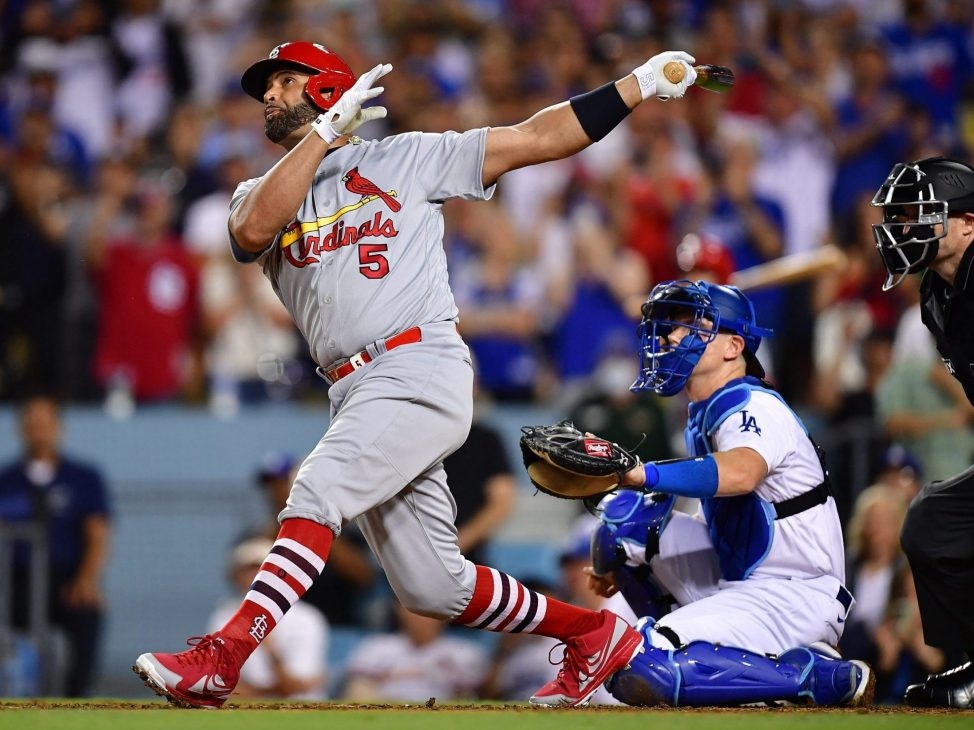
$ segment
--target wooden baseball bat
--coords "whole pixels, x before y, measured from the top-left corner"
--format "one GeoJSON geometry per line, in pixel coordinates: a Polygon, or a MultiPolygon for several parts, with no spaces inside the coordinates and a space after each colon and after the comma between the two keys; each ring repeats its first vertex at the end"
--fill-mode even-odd
{"type": "MultiPolygon", "coordinates": [[[[786,255],[773,260],[731,273],[727,283],[737,287],[743,292],[748,293],[776,286],[783,286],[842,269],[847,264],[847,258],[843,251],[834,245],[828,243],[815,250],[786,255]]],[[[642,295],[632,295],[623,302],[623,307],[628,316],[637,321],[641,318],[641,307],[646,298],[642,295]]],[[[691,278],[698,278],[690,274],[691,278]]]]}
{"type": "MultiPolygon", "coordinates": [[[[729,67],[705,64],[693,66],[698,76],[694,85],[717,93],[723,93],[733,87],[735,80],[735,74],[729,67]]],[[[668,81],[677,85],[683,80],[685,73],[684,64],[678,61],[671,61],[664,65],[663,74],[668,81]]]]}
{"type": "Polygon", "coordinates": [[[795,283],[826,273],[837,271],[846,266],[846,257],[843,251],[834,245],[828,244],[813,250],[791,254],[735,272],[731,275],[728,283],[748,292],[795,283]]]}

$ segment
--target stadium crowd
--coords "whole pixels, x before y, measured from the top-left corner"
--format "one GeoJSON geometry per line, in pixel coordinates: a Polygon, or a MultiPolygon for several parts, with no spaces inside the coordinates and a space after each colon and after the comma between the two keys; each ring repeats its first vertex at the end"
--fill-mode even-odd
{"type": "MultiPolygon", "coordinates": [[[[336,50],[357,72],[390,61],[398,78],[380,99],[390,115],[359,130],[362,137],[505,124],[618,76],[664,48],[686,48],[699,62],[726,65],[736,72],[737,84],[725,95],[692,88],[684,99],[642,105],[604,141],[569,159],[510,173],[489,203],[446,205],[447,249],[463,335],[475,355],[482,392],[498,402],[558,404],[568,411],[600,390],[625,393],[639,306],[655,282],[688,276],[726,281],[735,270],[830,244],[845,251],[847,266],[818,278],[753,293],[759,321],[777,332],[759,353],[775,385],[817,433],[827,434],[840,510],[850,529],[850,558],[864,603],[854,649],[878,664],[895,696],[907,676],[938,670],[946,661],[920,642],[901,554],[885,533],[916,490],[900,478],[949,476],[972,462],[974,411],[950,384],[919,318],[914,280],[888,294],[869,225],[879,219],[869,200],[895,162],[940,154],[970,160],[974,136],[974,4],[957,0],[354,0],[10,0],[0,4],[0,403],[36,390],[55,391],[69,404],[104,402],[116,416],[155,402],[208,406],[223,418],[256,401],[320,398],[325,388],[291,323],[257,268],[234,265],[227,244],[227,205],[237,182],[266,172],[279,153],[262,135],[259,105],[239,88],[240,71],[284,40],[313,40],[336,50]]],[[[664,406],[639,395],[656,415],[664,406]]]]}

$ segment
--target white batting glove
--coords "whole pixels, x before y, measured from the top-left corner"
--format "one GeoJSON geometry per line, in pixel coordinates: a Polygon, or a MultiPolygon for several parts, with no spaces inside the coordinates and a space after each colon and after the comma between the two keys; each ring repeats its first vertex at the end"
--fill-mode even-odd
{"type": "Polygon", "coordinates": [[[679,98],[683,97],[689,87],[695,82],[697,75],[692,65],[695,61],[694,57],[683,51],[667,51],[656,55],[632,71],[639,84],[643,101],[654,95],[660,99],[679,98]],[[664,66],[671,61],[680,62],[684,67],[684,78],[678,83],[673,83],[667,80],[663,72],[664,66]]]}
{"type": "Polygon", "coordinates": [[[374,82],[392,70],[392,64],[380,64],[358,78],[351,88],[347,90],[331,108],[319,115],[312,124],[312,128],[328,145],[342,135],[349,134],[365,122],[385,117],[388,111],[382,105],[362,109],[362,104],[384,92],[383,86],[372,87],[374,82]]]}

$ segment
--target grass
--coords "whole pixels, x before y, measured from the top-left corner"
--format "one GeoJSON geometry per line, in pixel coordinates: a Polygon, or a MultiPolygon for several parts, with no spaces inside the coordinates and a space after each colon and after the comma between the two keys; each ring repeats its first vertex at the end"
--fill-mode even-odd
{"type": "Polygon", "coordinates": [[[498,704],[413,706],[285,703],[275,704],[234,704],[221,711],[179,710],[158,702],[135,703],[98,700],[88,702],[66,701],[0,701],[0,728],[15,730],[226,730],[330,730],[335,727],[344,730],[532,730],[644,730],[677,727],[681,730],[809,730],[816,727],[833,730],[948,730],[974,727],[974,712],[915,711],[904,708],[877,708],[866,710],[763,709],[713,710],[684,709],[674,710],[597,707],[572,710],[545,710],[523,705],[498,704]]]}

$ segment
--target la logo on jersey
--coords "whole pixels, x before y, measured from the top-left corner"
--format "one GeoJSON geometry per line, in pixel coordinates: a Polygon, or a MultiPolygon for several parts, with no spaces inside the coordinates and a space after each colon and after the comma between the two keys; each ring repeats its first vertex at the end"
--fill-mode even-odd
{"type": "Polygon", "coordinates": [[[360,271],[368,278],[382,278],[388,271],[388,262],[385,256],[387,245],[361,242],[367,238],[394,238],[399,234],[394,222],[380,209],[366,221],[358,224],[341,219],[374,201],[381,201],[384,207],[393,213],[400,211],[402,206],[394,189],[386,191],[360,174],[356,166],[345,172],[341,179],[347,191],[360,197],[357,201],[343,206],[333,213],[305,222],[294,220],[280,234],[280,245],[288,262],[297,268],[302,268],[319,262],[322,254],[355,245],[359,247],[360,271]]]}
{"type": "Polygon", "coordinates": [[[259,644],[266,635],[268,628],[268,622],[267,617],[264,613],[255,617],[249,633],[259,644]]]}
{"type": "Polygon", "coordinates": [[[742,421],[741,419],[740,433],[752,431],[759,436],[761,435],[761,429],[758,425],[754,416],[749,414],[747,410],[742,410],[741,413],[742,421]]]}

